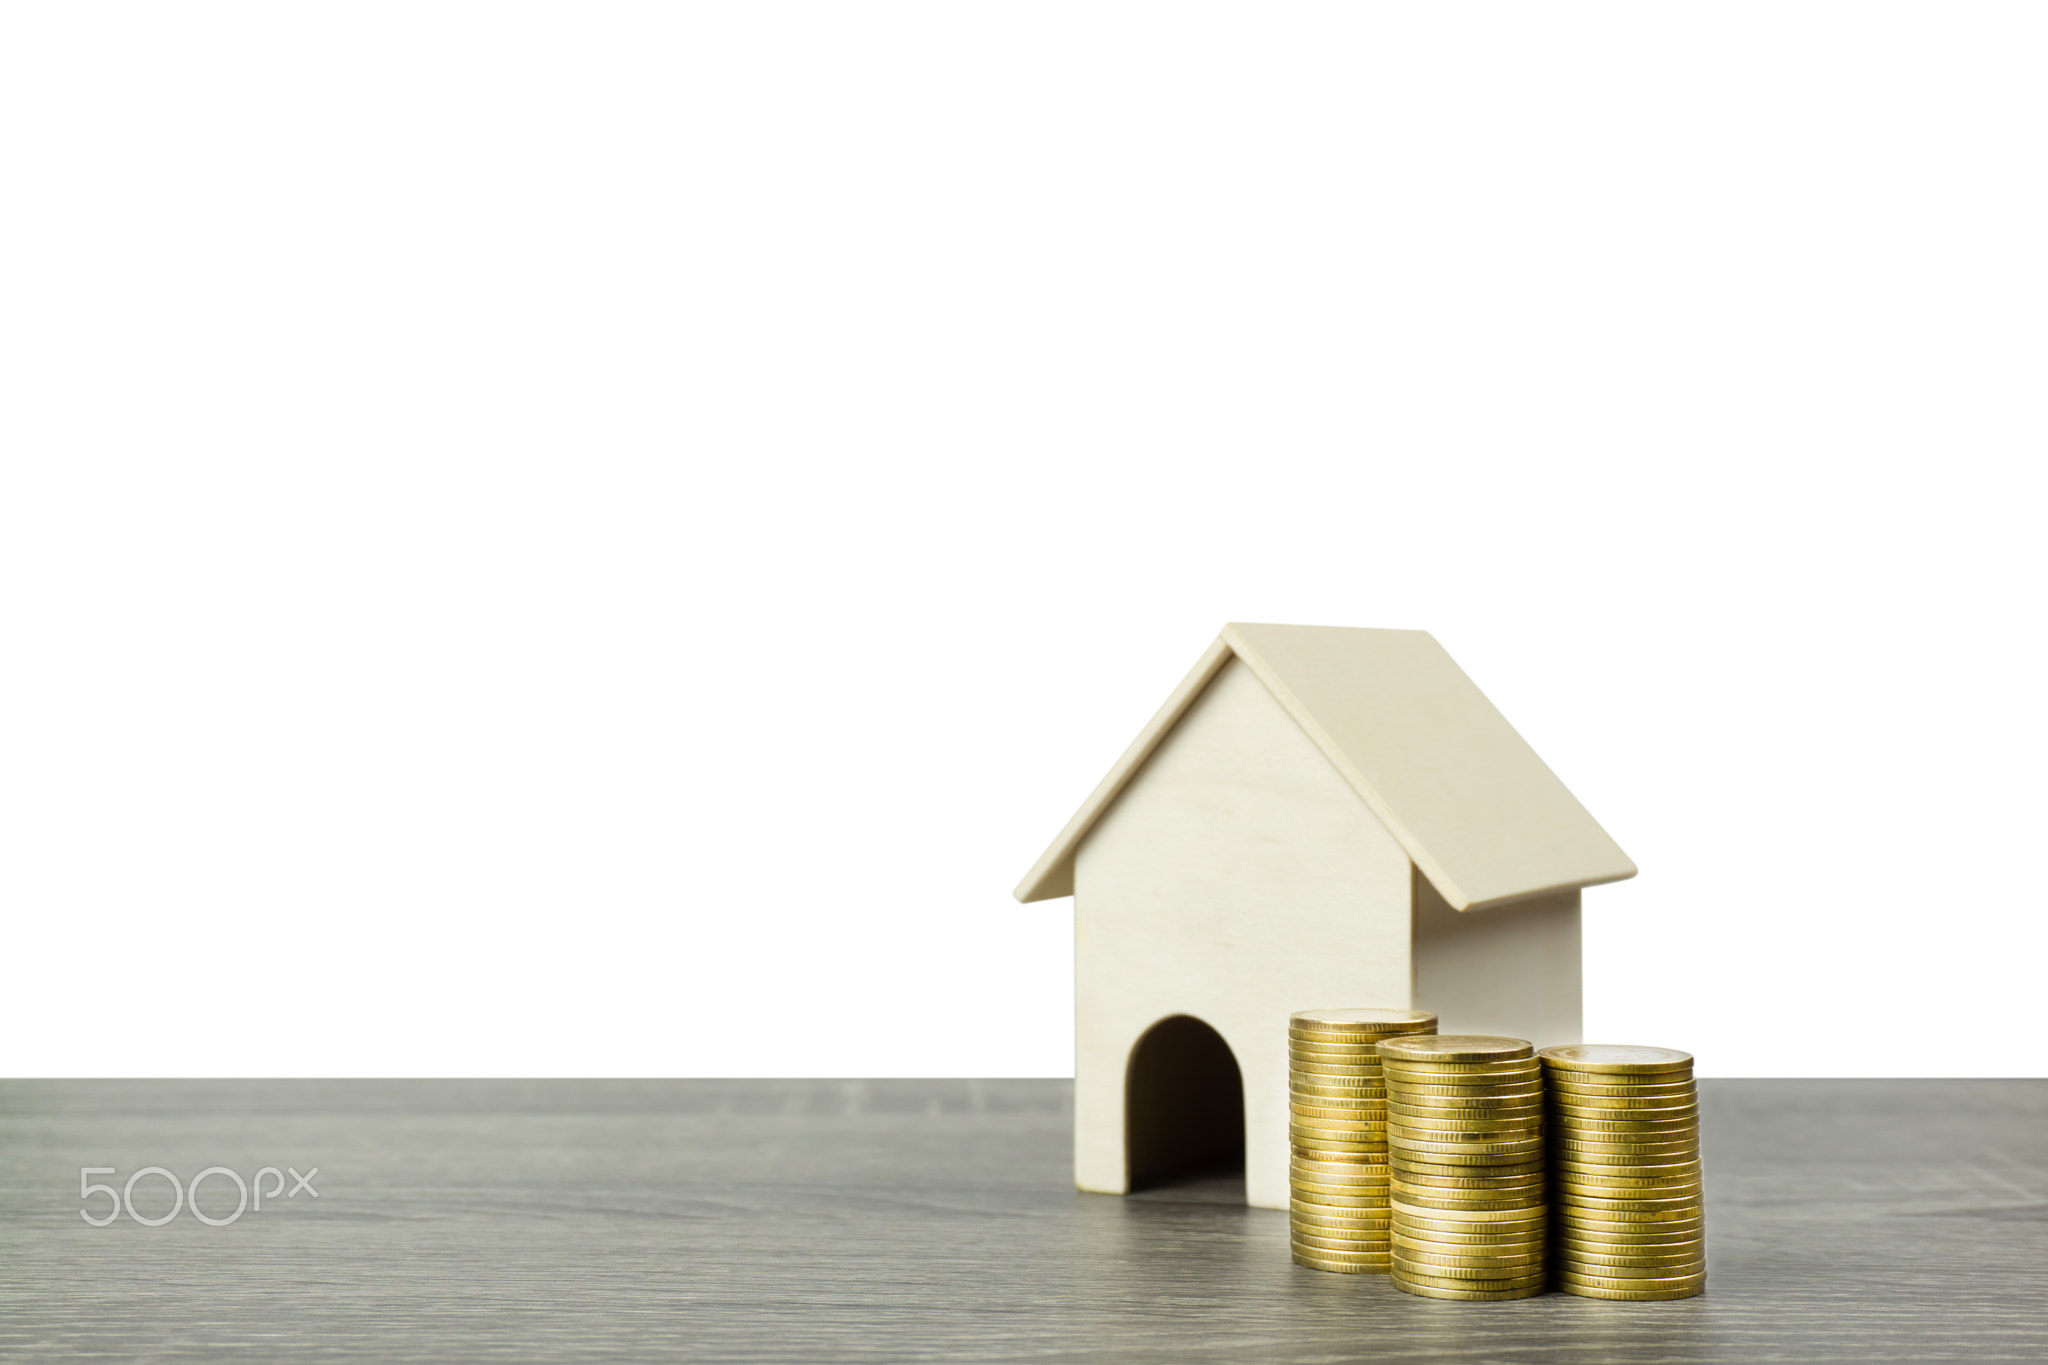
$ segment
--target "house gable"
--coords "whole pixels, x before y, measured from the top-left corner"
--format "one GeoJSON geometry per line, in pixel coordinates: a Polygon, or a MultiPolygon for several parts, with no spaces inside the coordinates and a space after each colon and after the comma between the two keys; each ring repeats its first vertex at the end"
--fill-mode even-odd
{"type": "Polygon", "coordinates": [[[1230,624],[1017,888],[1016,897],[1026,902],[1072,894],[1075,856],[1087,836],[1225,665],[1236,658],[1255,675],[1394,838],[1451,908],[1460,912],[1623,879],[1635,875],[1635,866],[1429,634],[1420,631],[1230,624]]]}

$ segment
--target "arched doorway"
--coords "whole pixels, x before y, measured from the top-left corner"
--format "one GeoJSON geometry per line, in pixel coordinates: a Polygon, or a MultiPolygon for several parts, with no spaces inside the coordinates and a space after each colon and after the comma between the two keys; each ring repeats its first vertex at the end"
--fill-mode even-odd
{"type": "Polygon", "coordinates": [[[1242,1180],[1244,1161],[1244,1110],[1241,1071],[1227,1043],[1212,1027],[1194,1016],[1176,1015],[1154,1024],[1133,1047],[1127,1069],[1125,1150],[1131,1190],[1242,1180]]]}

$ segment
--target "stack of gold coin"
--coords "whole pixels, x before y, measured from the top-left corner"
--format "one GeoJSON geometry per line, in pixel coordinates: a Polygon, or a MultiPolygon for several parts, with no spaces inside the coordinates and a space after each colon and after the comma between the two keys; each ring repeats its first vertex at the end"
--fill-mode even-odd
{"type": "Polygon", "coordinates": [[[1384,1038],[1433,1032],[1437,1017],[1422,1011],[1359,1008],[1312,1010],[1291,1015],[1289,1027],[1292,1252],[1295,1263],[1322,1270],[1353,1273],[1389,1269],[1386,1092],[1376,1044],[1384,1038]]]}
{"type": "Polygon", "coordinates": [[[1542,1293],[1545,1284],[1545,1207],[1542,1070],[1528,1041],[1503,1037],[1445,1035],[1384,1040],[1379,1044],[1388,1095],[1392,1279],[1398,1287],[1418,1296],[1463,1300],[1519,1299],[1542,1293]]]}
{"type": "Polygon", "coordinates": [[[1550,1139],[1553,1271],[1557,1286],[1575,1295],[1618,1300],[1676,1299],[1700,1294],[1705,1282],[1703,1199],[1693,1058],[1684,1051],[1638,1046],[1571,1045],[1543,1049],[1550,1139]]]}

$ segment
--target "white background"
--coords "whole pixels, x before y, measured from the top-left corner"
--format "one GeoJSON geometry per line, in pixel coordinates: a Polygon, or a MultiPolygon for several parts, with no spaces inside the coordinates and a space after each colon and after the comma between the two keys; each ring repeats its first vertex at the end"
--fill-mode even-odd
{"type": "Polygon", "coordinates": [[[0,930],[0,1074],[1069,1075],[1069,903],[1016,906],[1008,891],[1226,619],[1430,629],[1644,869],[1586,897],[1588,1036],[1692,1047],[1707,1075],[2041,1075],[2043,675],[2039,464],[2048,427],[2048,22],[2036,6],[1856,5],[1133,6],[1090,5],[11,6],[0,24],[0,930]]]}

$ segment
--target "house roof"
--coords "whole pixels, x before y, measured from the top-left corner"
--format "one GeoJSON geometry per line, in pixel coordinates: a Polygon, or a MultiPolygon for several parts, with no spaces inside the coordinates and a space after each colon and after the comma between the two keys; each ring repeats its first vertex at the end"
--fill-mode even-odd
{"type": "Polygon", "coordinates": [[[1231,623],[1221,634],[1017,887],[1015,897],[1027,903],[1073,894],[1075,856],[1083,840],[1212,679],[1233,656],[1243,661],[1301,726],[1454,910],[1468,910],[1633,877],[1637,868],[1433,638],[1421,631],[1231,623]]]}

